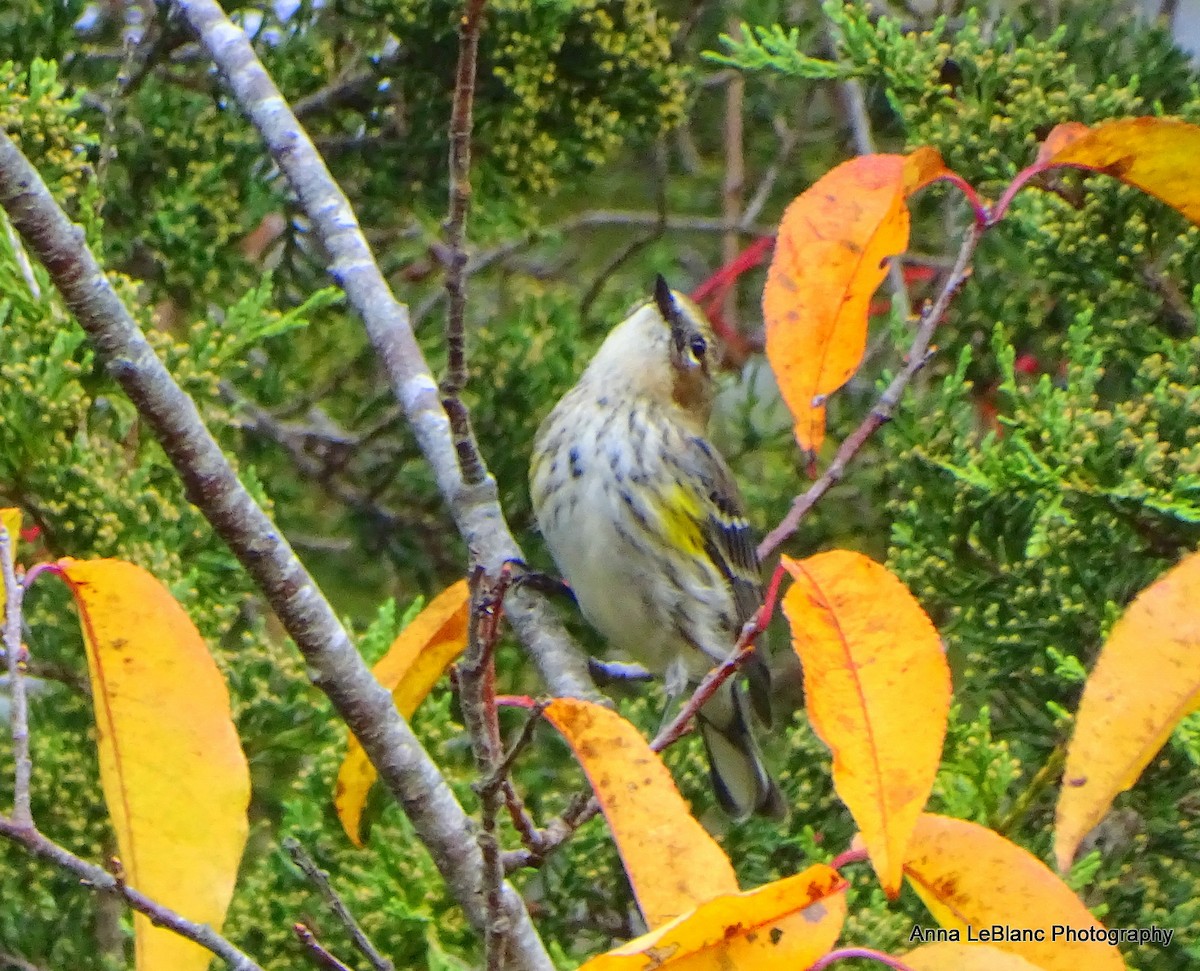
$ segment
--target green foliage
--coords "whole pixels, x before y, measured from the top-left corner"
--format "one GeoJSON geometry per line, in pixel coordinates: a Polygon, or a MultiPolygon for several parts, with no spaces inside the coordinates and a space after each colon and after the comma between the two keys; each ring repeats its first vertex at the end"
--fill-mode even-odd
{"type": "MultiPolygon", "coordinates": [[[[1197,386],[1197,230],[1165,206],[1113,181],[1070,174],[1057,181],[1055,194],[1026,188],[977,253],[973,279],[958,297],[937,341],[941,350],[933,378],[908,399],[884,435],[885,477],[870,500],[885,498],[891,533],[888,561],[932,615],[948,644],[959,702],[933,800],[934,809],[992,824],[1005,820],[1009,835],[1041,854],[1048,853],[1052,784],[1037,772],[1069,730],[1083,676],[1123,606],[1183,554],[1200,546],[1197,386]]],[[[970,182],[993,198],[1034,155],[1036,143],[1054,124],[1153,113],[1200,118],[1196,71],[1159,28],[1130,29],[1124,13],[1089,4],[1068,7],[1059,26],[1048,25],[1043,10],[1026,7],[1006,19],[968,4],[961,16],[910,31],[859,3],[824,5],[838,39],[838,66],[865,84],[886,138],[897,150],[932,144],[970,182]]],[[[1200,896],[1195,837],[1186,792],[1196,790],[1194,727],[1189,722],[1093,837],[1101,852],[1075,868],[1076,886],[1113,926],[1190,926],[1176,914],[1200,896]]],[[[803,55],[791,66],[797,36],[771,26],[745,29],[724,61],[803,78],[814,76],[803,55]]],[[[914,248],[934,248],[944,228],[945,196],[936,192],[920,207],[940,217],[914,229],[914,248]]],[[[1128,955],[1141,968],[1180,968],[1181,954],[1140,947],[1128,955]]]]}
{"type": "Polygon", "coordinates": [[[729,53],[705,52],[705,58],[711,61],[746,70],[771,69],[780,73],[809,80],[842,80],[854,75],[852,70],[844,65],[807,56],[799,50],[800,30],[794,27],[786,31],[779,25],[753,27],[742,24],[740,39],[723,33],[719,39],[729,53]]]}
{"type": "MultiPolygon", "coordinates": [[[[1125,603],[1200,538],[1199,234],[1158,202],[1106,180],[1067,175],[1053,193],[1027,189],[987,240],[939,338],[940,357],[843,483],[806,523],[797,553],[832,544],[884,554],[935,618],[951,652],[958,700],[931,809],[994,824],[1046,856],[1054,787],[1035,782],[1077,705],[1080,678],[1125,603]]],[[[175,23],[154,22],[146,44],[124,45],[119,17],[86,4],[33,2],[0,10],[0,115],[107,259],[120,293],[256,489],[273,497],[278,519],[376,659],[421,600],[461,573],[464,552],[356,323],[320,289],[324,258],[252,132],[175,23]],[[260,255],[242,246],[264,219],[284,219],[284,233],[260,255]],[[243,400],[270,410],[277,428],[245,435],[243,400]]],[[[528,447],[538,423],[656,271],[697,280],[721,260],[716,236],[573,223],[581,209],[667,206],[672,216],[719,212],[724,173],[724,88],[688,88],[691,52],[715,46],[733,16],[778,19],[786,4],[656,5],[647,0],[488,3],[475,109],[473,243],[490,267],[471,275],[468,404],[511,520],[536,563],[525,482],[528,447]],[[671,177],[657,186],[645,146],[659,142],[671,177]]],[[[0,233],[0,501],[21,505],[43,536],[25,557],[118,555],[142,564],[172,586],[213,646],[229,682],[254,781],[254,834],[226,930],[271,969],[303,964],[289,926],[303,919],[343,958],[354,952],[318,897],[279,848],[287,835],[303,841],[398,967],[478,967],[479,946],[398,808],[382,795],[371,801],[368,849],[353,850],[333,816],[330,793],[345,734],[293,649],[264,619],[243,574],[181,495],[172,470],[97,362],[39,268],[26,271],[6,233],[0,233]]],[[[882,151],[932,144],[983,193],[997,195],[1054,123],[1153,112],[1200,120],[1196,71],[1158,28],[1112,29],[1119,12],[1071,7],[1057,28],[1038,10],[997,22],[974,10],[911,32],[857,4],[827,4],[837,56],[823,61],[804,52],[828,34],[822,21],[746,27],[710,59],[746,68],[746,172],[778,171],[762,221],[846,151],[828,81],[853,76],[863,83],[882,151]],[[783,121],[804,130],[803,159],[779,157],[766,133],[783,121]]],[[[436,368],[443,357],[436,298],[458,5],[450,0],[353,1],[237,13],[350,197],[436,368]]],[[[1200,752],[1195,718],[1185,725],[1091,841],[1071,882],[1114,925],[1200,926],[1195,797],[1200,752]]],[[[694,738],[666,757],[697,814],[716,831],[749,887],[845,850],[855,826],[831,789],[827,752],[799,713],[767,741],[792,818],[732,827],[717,814],[694,738]]],[[[541,869],[514,876],[563,968],[640,929],[619,860],[601,820],[592,822],[541,869]]],[[[0,943],[50,967],[123,967],[98,951],[97,926],[128,948],[129,920],[112,920],[76,882],[0,844],[0,912],[0,943]]],[[[35,814],[46,832],[93,860],[112,851],[98,793],[86,696],[51,679],[35,682],[35,814]]],[[[768,373],[757,361],[724,382],[717,433],[759,525],[774,523],[805,479],[768,373]]],[[[922,910],[909,894],[890,904],[865,866],[853,871],[846,939],[899,951],[922,910]]],[[[563,746],[545,726],[517,764],[516,782],[539,821],[550,819],[585,782],[563,746]]],[[[82,653],[66,595],[40,585],[29,602],[34,658],[80,676],[82,653]]],[[[414,724],[468,808],[474,772],[450,692],[439,689],[414,724]]],[[[943,189],[923,196],[913,247],[952,251],[943,189]]],[[[869,370],[830,403],[833,441],[869,408],[878,372],[869,370]]],[[[649,734],[662,718],[656,694],[640,687],[620,698],[620,709],[649,734]]],[[[524,660],[505,648],[499,674],[504,690],[539,692],[524,660]]],[[[1130,951],[1138,968],[1173,970],[1182,953],[1130,951]]],[[[0,806],[7,800],[12,758],[0,746],[0,806]]],[[[740,302],[750,330],[756,293],[748,284],[740,302]]]]}
{"type": "MultiPolygon", "coordinates": [[[[9,133],[38,170],[55,195],[66,204],[84,188],[83,174],[86,168],[86,151],[96,141],[79,118],[80,102],[78,96],[68,94],[54,63],[35,58],[27,66],[11,61],[0,62],[0,127],[9,133]]],[[[1,19],[0,34],[4,34],[1,19]]],[[[10,17],[11,12],[0,17],[10,17]]]]}
{"type": "MultiPolygon", "coordinates": [[[[334,816],[332,796],[337,769],[345,752],[346,731],[331,711],[328,700],[305,681],[301,659],[290,645],[269,646],[249,638],[240,653],[238,686],[244,677],[257,689],[237,714],[241,733],[272,740],[269,751],[250,753],[257,794],[271,793],[242,870],[226,926],[227,934],[271,971],[295,968],[306,958],[290,927],[303,919],[325,945],[342,955],[353,955],[353,945],[312,884],[286,855],[281,839],[298,840],[319,863],[378,947],[400,967],[423,967],[438,960],[478,962],[478,942],[448,896],[444,883],[401,810],[389,799],[371,820],[367,849],[353,848],[334,816]],[[289,744],[293,760],[286,766],[278,762],[282,744],[289,744]]],[[[453,715],[453,694],[443,689],[426,701],[413,724],[464,802],[472,803],[470,755],[461,744],[461,727],[453,715]]],[[[395,603],[389,600],[360,638],[366,656],[380,655],[420,607],[416,602],[398,619],[395,603]]]]}

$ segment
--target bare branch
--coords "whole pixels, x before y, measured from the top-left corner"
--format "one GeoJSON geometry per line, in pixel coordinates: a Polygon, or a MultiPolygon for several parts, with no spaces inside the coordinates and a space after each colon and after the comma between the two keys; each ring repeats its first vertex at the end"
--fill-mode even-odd
{"type": "MultiPolygon", "coordinates": [[[[359,740],[393,796],[400,802],[459,904],[476,927],[483,928],[486,916],[477,893],[481,864],[470,821],[437,768],[397,710],[389,692],[375,680],[318,587],[275,526],[244,487],[200,417],[196,405],[172,378],[111,286],[82,237],[55,202],[45,184],[6,133],[0,132],[0,202],[31,251],[39,257],[110,373],[127,394],[181,477],[187,496],[203,513],[257,584],[303,654],[315,684],[328,695],[338,713],[359,740]]],[[[549,970],[552,966],[516,892],[506,888],[523,966],[549,970]]]]}
{"type": "MultiPolygon", "coordinates": [[[[464,482],[449,425],[434,379],[413,333],[407,308],[396,300],[380,271],[348,201],[258,59],[242,31],[231,23],[214,0],[175,0],[225,78],[238,103],[258,130],[273,158],[287,178],[331,258],[330,272],[361,319],[445,500],[474,559],[493,574],[507,561],[524,559],[504,519],[494,479],[488,474],[475,486],[464,482]]],[[[589,677],[585,659],[542,597],[518,589],[508,601],[509,620],[554,695],[596,699],[600,697],[589,677]]]]}
{"type": "Polygon", "coordinates": [[[304,923],[295,923],[292,930],[318,966],[326,971],[352,971],[352,969],[337,958],[320,943],[310,929],[304,923]]]}
{"type": "MultiPolygon", "coordinates": [[[[848,78],[837,83],[837,89],[849,122],[856,151],[861,155],[875,154],[876,150],[870,119],[861,82],[854,78],[848,78]]],[[[903,318],[907,320],[911,315],[911,304],[901,266],[898,261],[892,261],[888,274],[889,286],[903,318]]],[[[831,45],[836,52],[839,39],[837,28],[827,19],[827,24],[831,45]]]]}
{"type": "Polygon", "coordinates": [[[501,904],[500,889],[504,881],[504,871],[498,833],[498,817],[503,801],[500,787],[494,782],[503,759],[497,716],[494,657],[505,595],[511,584],[511,575],[506,569],[494,581],[478,569],[471,579],[471,610],[467,648],[457,667],[457,677],[461,699],[461,707],[481,780],[476,786],[481,805],[480,830],[477,837],[484,866],[481,887],[488,914],[485,942],[486,971],[500,971],[505,963],[510,927],[501,904]]]}
{"type": "Polygon", "coordinates": [[[394,964],[381,954],[364,932],[347,906],[333,887],[326,872],[319,867],[303,845],[296,838],[289,836],[282,841],[282,846],[292,860],[315,886],[330,909],[349,934],[355,945],[376,971],[394,971],[394,964]]]}
{"type": "MultiPolygon", "coordinates": [[[[741,71],[735,71],[725,88],[725,102],[723,134],[725,164],[722,185],[722,215],[731,226],[722,236],[722,265],[727,265],[737,258],[742,249],[741,235],[737,227],[743,220],[742,213],[746,174],[744,135],[745,77],[741,71]]],[[[727,327],[733,331],[739,331],[738,293],[736,281],[728,289],[721,312],[727,327]]],[[[739,20],[731,16],[726,29],[736,33],[739,20]]]]}
{"type": "Polygon", "coordinates": [[[445,280],[448,303],[446,323],[447,367],[440,389],[443,406],[449,419],[461,471],[467,486],[482,483],[488,476],[472,430],[469,413],[460,396],[467,383],[465,339],[466,285],[466,223],[471,197],[470,172],[473,107],[479,37],[485,0],[468,0],[459,27],[459,52],[449,134],[450,147],[449,170],[449,213],[444,227],[447,266],[445,280]]]}
{"type": "Polygon", "coordinates": [[[0,570],[3,576],[3,589],[5,596],[3,639],[9,677],[11,733],[15,766],[13,822],[20,827],[33,828],[30,800],[31,762],[28,727],[28,708],[21,654],[22,607],[24,588],[16,575],[13,557],[13,542],[6,527],[0,524],[0,570]]]}
{"type": "Polygon", "coordinates": [[[43,835],[32,826],[18,825],[15,820],[0,815],[0,836],[22,846],[30,852],[78,876],[83,884],[100,893],[115,894],[135,910],[149,917],[155,925],[165,927],[205,948],[225,961],[231,971],[263,971],[260,965],[207,925],[193,922],[136,890],[101,867],[83,860],[43,835]]]}
{"type": "Polygon", "coordinates": [[[882,952],[873,949],[860,947],[837,948],[827,953],[810,967],[810,971],[824,971],[838,961],[857,959],[874,961],[894,971],[913,971],[912,967],[897,958],[882,952]]]}
{"type": "Polygon", "coordinates": [[[294,102],[292,109],[298,119],[321,114],[370,95],[376,90],[387,73],[403,63],[406,53],[401,46],[393,51],[387,52],[365,70],[344,73],[332,82],[294,102]]]}

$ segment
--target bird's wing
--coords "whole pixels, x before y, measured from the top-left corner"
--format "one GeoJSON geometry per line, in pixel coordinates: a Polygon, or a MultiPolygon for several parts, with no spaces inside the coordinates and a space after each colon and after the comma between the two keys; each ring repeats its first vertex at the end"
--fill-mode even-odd
{"type": "MultiPolygon", "coordinates": [[[[743,502],[734,478],[718,452],[702,437],[694,436],[688,439],[685,455],[685,480],[704,490],[700,504],[703,511],[700,531],[706,552],[729,583],[733,596],[738,629],[733,632],[735,638],[740,632],[740,628],[751,619],[763,601],[761,569],[754,532],[744,513],[743,502]]],[[[761,650],[742,668],[749,682],[751,699],[757,714],[767,726],[772,722],[770,699],[770,674],[761,650]]]]}
{"type": "Polygon", "coordinates": [[[723,459],[703,438],[693,437],[688,440],[687,457],[689,480],[704,490],[700,505],[702,510],[701,535],[707,553],[730,584],[734,598],[738,627],[749,621],[762,602],[761,568],[757,554],[754,532],[745,516],[741,496],[733,477],[723,459]]]}

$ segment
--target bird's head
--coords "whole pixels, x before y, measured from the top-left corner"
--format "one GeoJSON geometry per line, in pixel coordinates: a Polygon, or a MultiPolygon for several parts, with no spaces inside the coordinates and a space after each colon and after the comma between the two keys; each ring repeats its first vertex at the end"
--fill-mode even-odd
{"type": "Polygon", "coordinates": [[[703,426],[708,422],[715,393],[714,377],[719,361],[719,349],[711,327],[701,309],[685,295],[673,289],[658,275],[652,299],[637,308],[609,334],[589,367],[589,376],[600,388],[623,389],[665,405],[673,405],[703,426]]]}

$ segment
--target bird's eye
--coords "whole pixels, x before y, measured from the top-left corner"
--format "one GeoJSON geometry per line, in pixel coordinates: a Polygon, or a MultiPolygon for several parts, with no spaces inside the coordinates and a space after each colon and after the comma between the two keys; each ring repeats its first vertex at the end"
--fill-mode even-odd
{"type": "Polygon", "coordinates": [[[692,355],[697,362],[703,360],[707,347],[706,340],[701,335],[696,335],[691,338],[689,346],[692,355]]]}

